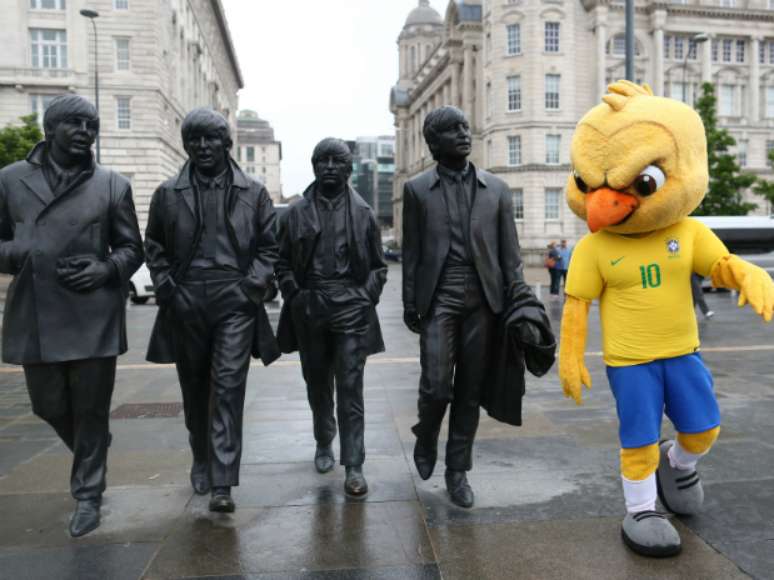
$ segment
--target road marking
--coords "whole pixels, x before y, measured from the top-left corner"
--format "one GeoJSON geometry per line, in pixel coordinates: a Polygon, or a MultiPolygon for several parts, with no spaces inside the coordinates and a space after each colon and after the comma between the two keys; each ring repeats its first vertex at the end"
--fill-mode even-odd
{"type": "MultiPolygon", "coordinates": [[[[719,353],[730,352],[751,352],[774,351],[774,345],[750,345],[738,347],[726,346],[701,348],[699,352],[715,352],[719,353]]],[[[368,360],[368,365],[420,364],[420,357],[373,357],[368,360]]],[[[174,369],[175,364],[135,363],[117,365],[117,369],[122,371],[143,370],[174,369]]],[[[271,367],[293,367],[300,366],[300,360],[282,360],[272,363],[271,367]]],[[[7,374],[19,374],[23,372],[23,368],[19,366],[0,366],[0,375],[7,374]]],[[[586,356],[597,357],[604,356],[601,351],[586,352],[586,356]]],[[[265,367],[261,362],[252,362],[250,368],[265,367]]]]}

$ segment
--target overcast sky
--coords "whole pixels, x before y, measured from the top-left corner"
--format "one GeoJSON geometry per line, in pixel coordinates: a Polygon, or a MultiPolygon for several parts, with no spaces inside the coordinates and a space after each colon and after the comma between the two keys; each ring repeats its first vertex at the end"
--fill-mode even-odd
{"type": "MultiPolygon", "coordinates": [[[[396,41],[408,14],[419,2],[415,0],[223,0],[246,86],[240,93],[240,107],[256,110],[260,117],[270,122],[283,149],[282,176],[284,196],[300,193],[313,179],[310,161],[312,150],[318,141],[329,135],[351,140],[358,136],[394,134],[393,118],[389,111],[389,90],[398,78],[398,53],[396,41]]],[[[431,5],[443,15],[448,2],[444,0],[431,0],[431,5]]]]}

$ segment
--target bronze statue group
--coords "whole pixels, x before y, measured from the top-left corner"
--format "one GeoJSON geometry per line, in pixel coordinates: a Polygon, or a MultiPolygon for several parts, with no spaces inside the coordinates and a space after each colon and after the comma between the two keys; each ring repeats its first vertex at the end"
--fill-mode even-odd
{"type": "MultiPolygon", "coordinates": [[[[232,143],[228,121],[212,109],[198,108],[186,115],[180,131],[188,159],[177,175],[160,184],[152,197],[144,242],[140,234],[129,180],[95,162],[90,151],[100,127],[95,107],[79,95],[53,98],[43,117],[45,137],[24,160],[0,170],[0,272],[12,274],[2,325],[2,361],[22,365],[34,413],[50,424],[74,455],[70,484],[76,505],[68,531],[76,538],[98,528],[110,442],[109,417],[117,356],[127,351],[125,308],[128,280],[145,259],[151,273],[159,307],[148,347],[148,361],[176,364],[193,461],[189,477],[195,494],[210,494],[209,510],[229,513],[236,509],[230,490],[239,484],[245,387],[251,356],[269,365],[283,353],[298,351],[313,420],[314,466],[322,474],[334,469],[335,454],[332,443],[339,427],[339,463],[345,467],[344,493],[357,498],[366,495],[363,378],[367,356],[385,350],[376,309],[387,277],[379,226],[369,205],[348,185],[354,158],[343,140],[323,139],[311,154],[315,180],[277,226],[271,199],[263,185],[244,174],[230,154],[232,143]],[[275,280],[285,298],[275,337],[262,300],[275,280]]],[[[449,409],[444,478],[450,501],[464,509],[474,506],[474,494],[467,479],[481,408],[500,421],[520,426],[525,368],[540,377],[553,365],[556,342],[544,309],[524,281],[509,187],[499,178],[469,163],[471,132],[462,110],[445,105],[426,115],[423,135],[437,165],[406,182],[403,194],[403,303],[405,325],[419,336],[420,374],[413,457],[419,477],[427,480],[434,471],[442,422],[449,409]]],[[[663,533],[646,521],[628,544],[640,553],[665,556],[663,533]]],[[[581,360],[585,334],[578,341],[581,360]]]]}

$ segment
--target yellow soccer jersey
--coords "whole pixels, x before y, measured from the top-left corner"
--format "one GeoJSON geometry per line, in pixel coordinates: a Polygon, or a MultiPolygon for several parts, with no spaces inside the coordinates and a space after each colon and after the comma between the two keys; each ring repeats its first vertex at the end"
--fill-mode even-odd
{"type": "Polygon", "coordinates": [[[621,235],[602,231],[586,235],[573,250],[566,287],[566,294],[589,301],[599,298],[602,330],[604,361],[609,366],[625,366],[645,363],[660,359],[681,356],[695,351],[700,346],[690,281],[692,271],[707,277],[716,261],[729,253],[725,246],[707,226],[690,218],[685,218],[673,226],[643,235],[621,235]]]}

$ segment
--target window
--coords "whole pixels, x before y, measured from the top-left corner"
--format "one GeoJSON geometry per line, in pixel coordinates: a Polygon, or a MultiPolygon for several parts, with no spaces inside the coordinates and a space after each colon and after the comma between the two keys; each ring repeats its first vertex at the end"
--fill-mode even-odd
{"type": "Polygon", "coordinates": [[[770,118],[774,118],[774,86],[767,86],[766,89],[766,102],[765,115],[770,118]]]}
{"type": "Polygon", "coordinates": [[[113,8],[116,10],[128,10],[129,8],[129,0],[113,0],[113,8]]]}
{"type": "Polygon", "coordinates": [[[713,62],[717,62],[718,60],[719,49],[719,45],[718,41],[713,39],[711,42],[711,57],[713,62]]]}
{"type": "Polygon", "coordinates": [[[31,47],[31,63],[33,68],[58,69],[64,69],[68,67],[67,58],[67,38],[65,30],[49,29],[30,29],[31,47]]]}
{"type": "Polygon", "coordinates": [[[735,0],[720,0],[720,6],[725,7],[735,7],[735,0]]]}
{"type": "Polygon", "coordinates": [[[767,140],[766,143],[766,163],[768,167],[772,167],[773,166],[771,158],[771,154],[774,149],[774,140],[767,140]]]}
{"type": "Polygon", "coordinates": [[[115,42],[116,58],[115,67],[117,71],[126,70],[130,70],[130,38],[120,37],[122,38],[115,38],[115,42]]]}
{"type": "Polygon", "coordinates": [[[507,54],[512,55],[521,54],[520,39],[520,24],[507,25],[507,54]]]}
{"type": "Polygon", "coordinates": [[[507,78],[508,98],[508,111],[521,111],[521,93],[520,76],[516,75],[517,76],[511,76],[507,78]]]}
{"type": "Polygon", "coordinates": [[[560,22],[545,22],[545,52],[555,53],[559,53],[559,44],[560,22]]]}
{"type": "Polygon", "coordinates": [[[674,36],[674,48],[675,46],[674,55],[675,60],[682,60],[684,57],[684,38],[679,36],[674,36]]]}
{"type": "Polygon", "coordinates": [[[30,0],[30,8],[33,9],[56,10],[66,10],[66,0],[30,0]]]}
{"type": "Polygon", "coordinates": [[[559,188],[545,188],[545,220],[550,220],[555,221],[560,219],[560,207],[562,190],[559,188]]]}
{"type": "Polygon", "coordinates": [[[731,62],[732,58],[733,39],[724,39],[722,46],[722,62],[731,62]]]}
{"type": "Polygon", "coordinates": [[[742,39],[738,39],[736,42],[736,62],[741,63],[745,63],[745,41],[742,39]]]}
{"type": "Polygon", "coordinates": [[[761,64],[765,63],[766,43],[765,41],[760,41],[759,44],[759,53],[758,57],[761,64]]]}
{"type": "Polygon", "coordinates": [[[116,97],[117,109],[117,129],[131,129],[131,109],[130,104],[131,98],[123,96],[116,97]]]}
{"type": "Polygon", "coordinates": [[[671,36],[665,35],[664,38],[664,45],[663,49],[664,53],[664,58],[667,59],[671,58],[670,56],[671,40],[671,36]]]}
{"type": "Polygon", "coordinates": [[[735,115],[736,109],[735,97],[736,87],[733,85],[724,84],[720,86],[719,97],[719,109],[718,111],[720,116],[731,116],[735,115]]]}
{"type": "Polygon", "coordinates": [[[697,60],[697,44],[694,40],[690,39],[688,41],[688,54],[687,58],[690,60],[697,60]]]}
{"type": "Polygon", "coordinates": [[[524,199],[523,190],[520,188],[512,190],[513,202],[513,211],[515,220],[520,221],[524,219],[524,199]]]}
{"type": "Polygon", "coordinates": [[[30,107],[31,113],[37,114],[37,120],[40,126],[43,127],[43,116],[50,103],[55,97],[55,95],[30,94],[30,107]]]}
{"type": "Polygon", "coordinates": [[[612,43],[612,54],[616,56],[625,56],[626,48],[626,42],[625,35],[619,34],[614,37],[612,43]]]}
{"type": "Polygon", "coordinates": [[[768,43],[769,55],[769,64],[774,64],[774,41],[769,41],[768,43]]]}
{"type": "Polygon", "coordinates": [[[556,74],[547,74],[545,77],[545,108],[548,110],[558,110],[560,107],[559,93],[560,87],[560,75],[556,74]]]}
{"type": "Polygon", "coordinates": [[[508,164],[512,166],[520,165],[522,163],[521,158],[521,136],[508,136],[508,164]]]}
{"type": "Polygon", "coordinates": [[[546,164],[560,164],[560,155],[561,135],[555,134],[546,134],[546,164]]]}
{"type": "Polygon", "coordinates": [[[252,146],[248,146],[246,149],[246,160],[249,162],[254,162],[255,160],[255,148],[252,146]]]}
{"type": "Polygon", "coordinates": [[[242,154],[241,156],[242,147],[236,147],[236,149],[237,161],[240,162],[242,161],[242,154]]]}
{"type": "Polygon", "coordinates": [[[687,103],[690,102],[688,92],[688,83],[684,83],[680,82],[672,81],[670,85],[670,97],[673,99],[682,101],[687,103]]]}
{"type": "Polygon", "coordinates": [[[739,141],[737,145],[737,160],[740,167],[747,167],[747,141],[739,141]]]}

